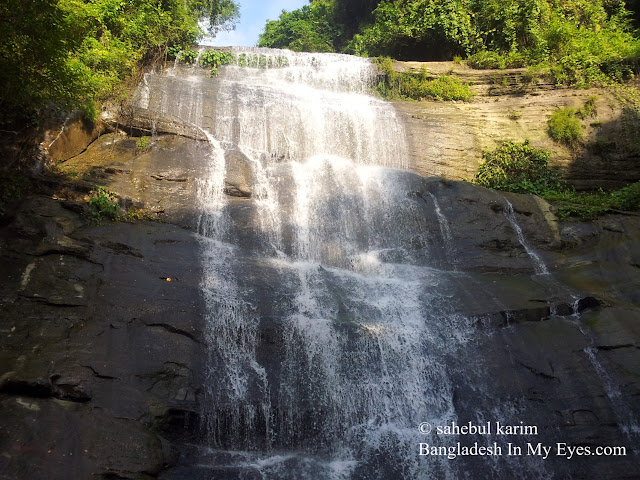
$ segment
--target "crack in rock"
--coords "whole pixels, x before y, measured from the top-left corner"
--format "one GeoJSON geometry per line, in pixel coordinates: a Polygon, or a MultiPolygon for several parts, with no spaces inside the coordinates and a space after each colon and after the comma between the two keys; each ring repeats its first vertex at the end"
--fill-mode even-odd
{"type": "Polygon", "coordinates": [[[188,332],[168,324],[164,323],[148,323],[144,322],[145,325],[149,327],[157,327],[162,328],[172,333],[173,333],[185,336],[195,342],[199,344],[201,343],[194,335],[188,332]]]}
{"type": "Polygon", "coordinates": [[[539,376],[545,379],[554,380],[560,381],[561,380],[557,377],[538,370],[532,367],[527,365],[522,362],[518,362],[521,366],[528,370],[532,373],[537,376],[539,376]]]}

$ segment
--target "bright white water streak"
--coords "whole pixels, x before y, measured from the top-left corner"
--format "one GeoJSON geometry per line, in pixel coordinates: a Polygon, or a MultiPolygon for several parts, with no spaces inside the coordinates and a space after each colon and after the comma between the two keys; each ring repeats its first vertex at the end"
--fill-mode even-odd
{"type": "Polygon", "coordinates": [[[216,135],[220,138],[250,149],[266,152],[278,159],[304,160],[315,155],[334,155],[354,160],[358,163],[404,168],[408,165],[403,130],[391,105],[372,96],[368,91],[376,80],[377,70],[367,59],[339,54],[306,54],[270,49],[234,49],[237,61],[244,55],[271,59],[287,66],[275,68],[244,68],[237,66],[226,67],[218,97],[216,135]]]}
{"type": "MultiPolygon", "coordinates": [[[[269,454],[250,465],[271,478],[289,478],[283,473],[294,467],[296,478],[348,479],[361,462],[370,462],[376,451],[386,449],[404,465],[405,478],[432,478],[423,465],[437,466],[442,478],[456,478],[447,459],[430,459],[419,464],[413,461],[416,437],[416,419],[426,418],[441,424],[455,420],[452,385],[442,362],[450,349],[467,341],[468,320],[438,312],[441,304],[438,272],[428,268],[384,261],[409,255],[401,248],[384,248],[386,241],[397,242],[397,234],[417,227],[408,220],[416,217],[411,200],[397,188],[397,174],[386,169],[358,164],[338,157],[316,156],[307,160],[264,169],[255,161],[260,227],[280,253],[263,261],[279,273],[281,291],[292,293],[291,306],[282,322],[282,354],[275,393],[256,357],[259,319],[241,293],[235,275],[237,248],[216,239],[203,241],[206,267],[203,288],[211,312],[208,340],[212,347],[210,399],[215,405],[208,419],[214,445],[229,443],[245,448],[263,444],[292,448],[285,457],[269,454]],[[291,205],[272,205],[280,198],[282,171],[288,172],[291,205]],[[291,228],[290,254],[284,253],[283,223],[291,228]],[[320,459],[310,460],[307,454],[320,454],[320,459]],[[249,432],[245,437],[231,432],[249,432]]],[[[216,177],[224,170],[224,155],[218,143],[211,137],[210,180],[202,182],[203,234],[223,239],[230,226],[220,182],[216,177]]],[[[453,444],[454,438],[437,440],[438,446],[453,444]]]]}
{"type": "Polygon", "coordinates": [[[546,266],[540,257],[528,244],[525,239],[521,228],[517,222],[512,204],[505,198],[506,208],[505,206],[504,215],[511,224],[515,232],[519,242],[533,261],[535,273],[539,275],[548,275],[549,272],[546,266]]]}
{"type": "Polygon", "coordinates": [[[256,76],[250,74],[251,70],[269,70],[267,75],[258,75],[265,83],[290,84],[305,85],[337,92],[366,93],[375,84],[378,73],[377,69],[368,59],[340,54],[319,54],[294,52],[268,48],[234,47],[232,50],[235,55],[235,65],[240,66],[244,64],[254,65],[254,68],[245,68],[228,72],[232,75],[248,74],[255,80],[256,76]]]}
{"type": "MultiPolygon", "coordinates": [[[[229,220],[226,209],[227,203],[224,193],[225,153],[218,141],[209,133],[202,130],[210,145],[210,154],[207,162],[209,173],[198,181],[198,196],[202,213],[199,224],[203,256],[203,273],[201,287],[208,312],[206,336],[209,352],[206,392],[208,401],[219,405],[232,413],[231,425],[225,424],[214,412],[208,412],[205,416],[207,427],[212,443],[218,443],[221,428],[240,428],[240,420],[252,423],[259,417],[267,419],[270,408],[268,385],[264,368],[259,365],[255,356],[258,320],[242,297],[235,278],[233,264],[236,254],[233,246],[221,241],[229,230],[229,220]],[[261,400],[258,406],[242,401],[250,395],[258,396],[261,400]]],[[[265,424],[263,430],[268,432],[269,426],[265,424]]]]}
{"type": "Polygon", "coordinates": [[[369,91],[377,77],[377,69],[368,59],[340,54],[311,54],[269,49],[239,49],[234,50],[237,60],[243,55],[274,59],[287,65],[276,68],[245,68],[235,65],[222,66],[216,79],[207,78],[208,69],[179,66],[169,69],[170,75],[149,74],[137,92],[140,107],[196,125],[212,133],[218,141],[237,145],[243,149],[262,152],[270,161],[291,160],[303,161],[314,155],[334,155],[353,160],[358,163],[400,168],[408,167],[404,130],[391,105],[373,96],[369,91]]]}

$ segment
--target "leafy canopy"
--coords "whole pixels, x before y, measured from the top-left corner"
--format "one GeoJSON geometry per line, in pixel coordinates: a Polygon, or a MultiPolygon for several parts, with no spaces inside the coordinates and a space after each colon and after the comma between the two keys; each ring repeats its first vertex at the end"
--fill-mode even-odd
{"type": "Polygon", "coordinates": [[[267,22],[264,32],[260,35],[258,46],[264,46],[276,48],[287,48],[294,51],[325,52],[334,52],[336,47],[335,40],[340,36],[341,26],[334,21],[334,11],[335,3],[331,1],[319,0],[291,12],[282,11],[279,20],[267,22]]]}
{"type": "Polygon", "coordinates": [[[210,34],[214,35],[219,32],[233,30],[240,17],[239,5],[232,0],[193,0],[188,3],[188,7],[200,17],[208,19],[208,30],[210,34]]]}
{"type": "Polygon", "coordinates": [[[231,0],[4,0],[0,5],[0,86],[0,123],[11,123],[21,118],[32,117],[52,103],[63,109],[83,108],[89,117],[95,116],[95,103],[114,96],[116,87],[134,73],[138,64],[154,53],[159,54],[171,44],[185,45],[192,43],[202,34],[197,22],[202,18],[207,18],[209,31],[214,33],[224,28],[230,28],[238,18],[238,6],[231,0]]]}
{"type": "MultiPolygon", "coordinates": [[[[470,65],[482,68],[497,68],[539,65],[549,66],[557,82],[583,87],[610,80],[618,81],[633,73],[634,61],[640,54],[640,42],[631,28],[631,14],[622,0],[318,0],[311,0],[311,4],[291,12],[283,11],[279,20],[268,22],[259,42],[260,46],[313,51],[339,51],[366,56],[390,56],[401,59],[422,60],[449,60],[455,56],[468,57],[470,65]]],[[[638,1],[631,3],[638,17],[638,1]]]]}

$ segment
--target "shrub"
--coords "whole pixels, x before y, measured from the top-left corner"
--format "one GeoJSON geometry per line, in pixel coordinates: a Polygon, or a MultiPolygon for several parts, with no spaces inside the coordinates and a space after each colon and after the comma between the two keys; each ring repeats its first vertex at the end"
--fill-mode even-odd
{"type": "Polygon", "coordinates": [[[528,85],[532,84],[536,84],[540,78],[545,76],[549,74],[549,68],[541,65],[530,65],[522,75],[522,80],[524,84],[528,85]]]}
{"type": "Polygon", "coordinates": [[[175,60],[180,54],[183,49],[183,47],[178,45],[172,45],[167,48],[167,59],[170,60],[175,60]]]}
{"type": "Polygon", "coordinates": [[[98,187],[98,189],[92,192],[92,196],[89,201],[92,212],[93,218],[97,221],[103,218],[106,218],[110,220],[116,220],[121,208],[114,193],[107,190],[102,187],[98,187]]]}
{"type": "Polygon", "coordinates": [[[598,98],[596,95],[591,95],[587,100],[583,108],[578,110],[576,113],[578,117],[584,120],[591,117],[595,117],[597,115],[597,111],[596,102],[598,98]]]}
{"type": "Polygon", "coordinates": [[[577,192],[572,189],[564,189],[566,190],[548,192],[543,197],[555,206],[555,213],[558,218],[563,219],[570,217],[575,217],[586,220],[591,220],[606,213],[609,209],[609,195],[602,191],[592,192],[577,192]]]}
{"type": "Polygon", "coordinates": [[[505,68],[505,62],[503,56],[497,52],[485,50],[481,50],[468,58],[468,65],[473,68],[480,69],[494,69],[505,68]]]}
{"type": "Polygon", "coordinates": [[[548,168],[548,163],[550,156],[550,152],[543,149],[539,149],[531,146],[528,140],[522,143],[506,142],[492,151],[483,152],[483,161],[473,183],[493,189],[522,193],[541,194],[548,191],[561,188],[562,184],[555,173],[548,168]]]}
{"type": "Polygon", "coordinates": [[[476,69],[494,69],[517,68],[523,67],[527,65],[527,59],[523,54],[516,52],[500,53],[496,51],[480,50],[468,58],[468,65],[476,69]]]}
{"type": "Polygon", "coordinates": [[[431,97],[444,100],[459,100],[468,101],[472,96],[472,91],[471,91],[468,83],[464,83],[455,77],[447,76],[441,76],[434,80],[423,82],[419,85],[415,92],[417,94],[421,97],[431,97]]]}
{"type": "Polygon", "coordinates": [[[234,57],[233,53],[214,49],[204,51],[200,58],[200,63],[202,66],[215,68],[221,65],[225,65],[230,63],[233,61],[234,57]]]}
{"type": "Polygon", "coordinates": [[[555,173],[548,168],[549,151],[533,148],[527,140],[522,144],[506,142],[492,151],[483,153],[484,162],[482,163],[473,183],[497,190],[536,194],[541,196],[554,205],[555,214],[561,219],[573,217],[589,220],[596,218],[612,210],[640,211],[640,182],[634,183],[618,190],[608,193],[602,190],[591,192],[577,192],[560,180],[555,173]]]}
{"type": "Polygon", "coordinates": [[[149,144],[149,137],[147,136],[142,136],[136,141],[137,151],[139,152],[145,149],[149,144]]]}
{"type": "Polygon", "coordinates": [[[556,214],[559,218],[574,217],[591,220],[612,210],[636,211],[640,210],[640,182],[635,183],[609,193],[602,190],[591,192],[576,192],[572,189],[567,189],[559,191],[552,191],[544,195],[545,199],[553,203],[556,207],[556,214]]]}
{"type": "Polygon", "coordinates": [[[188,65],[194,64],[196,61],[198,56],[198,52],[194,50],[190,49],[189,49],[181,51],[179,57],[179,61],[188,65]]]}
{"type": "Polygon", "coordinates": [[[636,211],[640,210],[640,181],[639,181],[611,193],[611,203],[614,208],[622,210],[632,211],[636,211]]]}
{"type": "Polygon", "coordinates": [[[470,100],[473,94],[468,83],[464,83],[455,77],[443,75],[435,79],[429,79],[427,69],[422,69],[419,73],[397,72],[393,67],[393,63],[389,57],[373,59],[382,72],[383,76],[376,86],[376,91],[384,98],[393,100],[398,99],[420,99],[429,97],[444,100],[461,100],[466,101],[470,100]]]}
{"type": "Polygon", "coordinates": [[[575,109],[570,107],[562,107],[553,112],[548,122],[550,136],[556,141],[566,145],[573,146],[584,137],[584,127],[575,109]]]}

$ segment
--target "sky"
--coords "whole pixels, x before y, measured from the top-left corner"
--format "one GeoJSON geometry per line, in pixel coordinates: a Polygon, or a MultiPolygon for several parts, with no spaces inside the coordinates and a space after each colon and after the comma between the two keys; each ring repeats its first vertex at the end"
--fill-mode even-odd
{"type": "Polygon", "coordinates": [[[283,9],[289,11],[300,8],[309,2],[306,0],[236,0],[240,5],[240,21],[233,32],[221,32],[214,38],[207,38],[200,42],[205,45],[226,46],[254,46],[257,44],[259,35],[263,30],[267,20],[276,20],[279,16],[283,9]]]}

